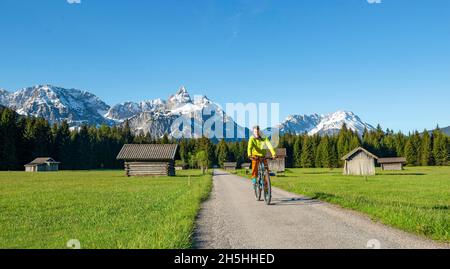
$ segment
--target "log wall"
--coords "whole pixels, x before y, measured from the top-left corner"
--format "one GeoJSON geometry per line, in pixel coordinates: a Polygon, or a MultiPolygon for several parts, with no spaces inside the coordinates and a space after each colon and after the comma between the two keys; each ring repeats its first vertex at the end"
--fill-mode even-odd
{"type": "Polygon", "coordinates": [[[173,161],[161,161],[159,162],[125,162],[125,171],[127,176],[175,176],[175,167],[173,161]]]}

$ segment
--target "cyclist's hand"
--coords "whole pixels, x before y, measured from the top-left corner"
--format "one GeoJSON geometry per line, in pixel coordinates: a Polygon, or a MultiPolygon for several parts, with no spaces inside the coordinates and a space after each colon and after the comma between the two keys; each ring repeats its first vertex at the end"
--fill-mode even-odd
{"type": "Polygon", "coordinates": [[[274,160],[278,158],[278,157],[279,156],[275,155],[271,158],[274,160]]]}

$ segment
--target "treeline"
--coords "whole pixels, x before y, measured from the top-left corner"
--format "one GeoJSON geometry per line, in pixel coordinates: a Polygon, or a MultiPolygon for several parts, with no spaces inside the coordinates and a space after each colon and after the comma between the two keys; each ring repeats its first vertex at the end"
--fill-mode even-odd
{"type": "Polygon", "coordinates": [[[338,134],[321,136],[317,135],[311,136],[286,134],[280,138],[280,147],[286,148],[288,156],[286,160],[288,167],[301,167],[305,168],[322,167],[330,167],[328,168],[340,167],[344,164],[341,158],[355,148],[361,146],[365,148],[379,157],[406,157],[408,165],[415,166],[439,166],[448,165],[450,160],[450,138],[437,128],[432,133],[424,129],[423,133],[415,132],[407,135],[400,133],[395,133],[391,130],[383,131],[379,125],[374,131],[365,130],[362,136],[360,136],[344,125],[338,134]]]}
{"type": "MultiPolygon", "coordinates": [[[[0,108],[0,170],[24,170],[23,165],[38,157],[52,157],[56,160],[62,162],[60,168],[69,170],[88,169],[117,169],[123,167],[123,163],[115,159],[124,143],[179,143],[179,149],[177,155],[178,163],[190,168],[221,166],[225,161],[248,162],[247,151],[247,141],[232,142],[222,140],[215,144],[208,138],[190,139],[184,139],[176,141],[170,140],[167,135],[161,138],[152,138],[147,134],[133,135],[126,122],[123,127],[103,125],[99,127],[83,125],[75,130],[71,130],[66,122],[51,125],[45,119],[20,116],[12,110],[7,108],[0,108]]],[[[345,126],[335,135],[315,136],[286,134],[281,137],[279,147],[284,147],[287,151],[286,167],[339,167],[343,164],[340,158],[356,147],[362,146],[380,157],[405,156],[409,165],[448,165],[450,158],[450,138],[437,129],[430,133],[426,130],[422,133],[417,132],[407,135],[392,132],[391,130],[383,131],[380,126],[374,131],[365,131],[361,137],[345,126]]]]}
{"type": "Polygon", "coordinates": [[[58,125],[51,125],[45,119],[20,116],[10,109],[4,108],[0,110],[0,170],[24,170],[23,165],[30,162],[37,157],[51,157],[61,162],[60,169],[111,169],[121,167],[121,163],[115,159],[118,152],[124,143],[130,142],[134,139],[129,128],[110,127],[105,125],[98,128],[85,125],[81,126],[78,130],[70,130],[69,126],[66,121],[58,125]]]}
{"type": "MultiPolygon", "coordinates": [[[[400,133],[395,133],[391,130],[383,131],[379,125],[374,131],[365,130],[362,137],[344,125],[338,134],[332,135],[316,135],[310,136],[306,134],[301,135],[285,134],[281,137],[278,147],[287,149],[286,167],[313,168],[334,168],[343,166],[342,157],[357,147],[362,146],[379,157],[406,157],[408,166],[439,166],[448,165],[450,160],[450,138],[437,128],[432,133],[426,130],[422,133],[416,132],[407,135],[400,133]]],[[[235,161],[239,164],[249,161],[247,155],[247,141],[235,142],[229,142],[221,141],[217,144],[213,144],[207,139],[180,140],[179,143],[181,164],[191,167],[197,167],[199,162],[209,166],[215,165],[222,166],[223,162],[230,161],[235,161]]]]}

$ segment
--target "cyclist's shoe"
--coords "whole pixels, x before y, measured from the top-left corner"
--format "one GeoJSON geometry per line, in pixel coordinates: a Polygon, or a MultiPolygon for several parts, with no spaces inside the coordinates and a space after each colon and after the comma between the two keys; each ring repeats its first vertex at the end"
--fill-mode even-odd
{"type": "Polygon", "coordinates": [[[256,187],[257,179],[255,178],[252,179],[253,187],[256,187]]]}

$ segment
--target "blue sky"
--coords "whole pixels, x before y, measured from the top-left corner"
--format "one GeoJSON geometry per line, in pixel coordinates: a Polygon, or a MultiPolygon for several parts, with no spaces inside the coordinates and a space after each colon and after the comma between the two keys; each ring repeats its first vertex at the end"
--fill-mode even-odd
{"type": "Polygon", "coordinates": [[[383,127],[404,131],[450,125],[450,0],[382,0],[382,4],[369,4],[367,0],[188,0],[166,0],[154,1],[132,0],[81,0],[81,4],[70,4],[65,0],[0,0],[0,87],[11,91],[32,85],[45,83],[89,90],[111,105],[126,100],[136,101],[160,97],[165,98],[183,84],[192,93],[204,94],[222,104],[229,102],[280,102],[282,117],[292,114],[328,113],[340,109],[353,111],[370,124],[381,123],[383,127]]]}

